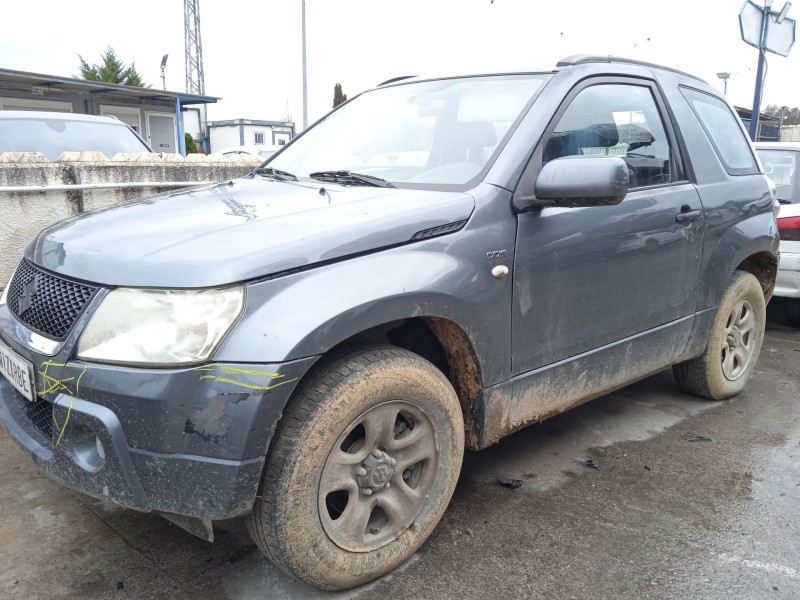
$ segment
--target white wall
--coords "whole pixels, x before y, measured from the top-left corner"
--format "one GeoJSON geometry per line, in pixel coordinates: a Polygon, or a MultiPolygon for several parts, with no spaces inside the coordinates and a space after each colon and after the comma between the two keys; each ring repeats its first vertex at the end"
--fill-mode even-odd
{"type": "Polygon", "coordinates": [[[200,125],[200,121],[202,117],[202,111],[199,109],[189,107],[186,111],[182,111],[184,132],[190,134],[194,140],[200,139],[200,133],[201,129],[200,125]]]}
{"type": "Polygon", "coordinates": [[[251,145],[256,144],[255,136],[258,132],[262,134],[262,140],[257,143],[261,144],[265,144],[269,145],[272,144],[272,128],[263,126],[245,125],[244,130],[245,145],[251,145]]]}
{"type": "Polygon", "coordinates": [[[781,129],[780,141],[789,142],[800,142],[800,125],[790,125],[788,126],[783,126],[781,129]]]}
{"type": "MultiPolygon", "coordinates": [[[[228,147],[240,146],[239,127],[240,126],[215,127],[210,127],[210,152],[216,152],[228,147]]],[[[247,143],[247,136],[245,136],[245,143],[247,143]]]]}

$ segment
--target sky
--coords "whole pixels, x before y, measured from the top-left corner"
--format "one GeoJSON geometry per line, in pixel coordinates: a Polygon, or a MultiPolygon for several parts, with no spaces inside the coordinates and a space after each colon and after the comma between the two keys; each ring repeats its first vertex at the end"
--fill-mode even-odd
{"type": "MultiPolygon", "coordinates": [[[[723,84],[715,73],[729,72],[728,97],[734,105],[751,108],[753,100],[758,51],[741,40],[738,17],[745,0],[567,0],[560,2],[524,0],[305,0],[307,45],[308,120],[311,124],[331,109],[334,85],[339,82],[349,97],[398,75],[438,75],[512,69],[552,69],[560,58],[574,54],[609,54],[658,63],[697,75],[722,91],[723,84]]],[[[166,89],[185,92],[183,2],[179,0],[75,0],[71,2],[44,0],[4,1],[0,26],[0,67],[63,76],[78,74],[78,53],[90,63],[99,62],[101,52],[110,44],[125,63],[134,63],[148,85],[161,88],[160,65],[162,55],[169,54],[166,72],[166,89]]],[[[208,109],[208,120],[237,118],[283,120],[288,112],[301,130],[303,117],[302,82],[301,0],[199,0],[206,94],[223,98],[208,109]]],[[[770,53],[762,104],[800,106],[800,48],[794,47],[787,58],[770,53]]],[[[800,2],[787,15],[800,20],[800,2]]],[[[775,0],[774,9],[780,10],[784,0],[775,0]]]]}

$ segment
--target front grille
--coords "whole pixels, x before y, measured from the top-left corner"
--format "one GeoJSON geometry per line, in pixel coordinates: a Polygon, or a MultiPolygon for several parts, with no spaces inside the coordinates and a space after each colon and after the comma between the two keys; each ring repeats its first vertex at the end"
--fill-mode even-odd
{"type": "Polygon", "coordinates": [[[12,390],[12,395],[18,407],[39,432],[48,440],[52,440],[53,434],[53,405],[46,400],[38,399],[34,402],[29,401],[16,390],[12,390]]]}
{"type": "Polygon", "coordinates": [[[76,321],[97,291],[97,288],[58,277],[42,271],[23,258],[9,284],[8,305],[12,313],[23,323],[36,332],[56,340],[63,341],[76,321]]]}

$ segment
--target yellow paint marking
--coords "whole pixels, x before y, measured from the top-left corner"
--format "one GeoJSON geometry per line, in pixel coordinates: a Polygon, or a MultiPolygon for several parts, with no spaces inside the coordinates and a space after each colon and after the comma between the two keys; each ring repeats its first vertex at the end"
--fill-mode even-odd
{"type": "Polygon", "coordinates": [[[77,395],[79,392],[80,381],[88,369],[88,366],[73,365],[68,363],[54,363],[51,359],[41,363],[41,369],[39,373],[46,388],[37,392],[37,396],[43,397],[63,391],[70,395],[77,395]],[[66,368],[81,369],[80,373],[77,377],[57,378],[52,376],[49,372],[50,367],[59,368],[66,368]],[[74,381],[74,388],[67,384],[74,381]]]}
{"type": "MultiPolygon", "coordinates": [[[[60,431],[57,439],[55,443],[56,448],[59,445],[65,431],[70,418],[71,412],[73,406],[73,402],[71,400],[68,408],[66,417],[63,426],[60,427],[60,431]]],[[[57,421],[55,417],[55,412],[53,412],[53,419],[57,426],[58,427],[57,421]]]]}
{"type": "Polygon", "coordinates": [[[84,367],[76,382],[75,387],[76,395],[80,394],[79,393],[79,390],[80,382],[83,377],[87,371],[89,367],[84,367]]]}
{"type": "Polygon", "coordinates": [[[283,381],[269,386],[261,386],[237,381],[229,378],[212,375],[205,375],[200,377],[200,380],[207,379],[212,379],[217,382],[231,384],[249,389],[267,391],[288,383],[295,382],[298,378],[294,378],[290,380],[283,381]]]}
{"type": "Polygon", "coordinates": [[[282,385],[296,381],[299,378],[295,378],[267,385],[260,385],[236,380],[230,376],[241,375],[253,377],[265,377],[273,380],[277,379],[281,379],[286,376],[280,373],[234,367],[229,365],[213,364],[198,369],[201,371],[219,370],[220,374],[211,374],[201,375],[200,380],[211,379],[216,382],[229,384],[253,390],[267,391],[282,385]]]}
{"type": "Polygon", "coordinates": [[[282,374],[257,370],[244,369],[227,365],[213,364],[199,368],[199,370],[205,370],[218,369],[224,374],[233,375],[237,374],[246,375],[260,376],[272,378],[280,378],[285,376],[282,374]]]}

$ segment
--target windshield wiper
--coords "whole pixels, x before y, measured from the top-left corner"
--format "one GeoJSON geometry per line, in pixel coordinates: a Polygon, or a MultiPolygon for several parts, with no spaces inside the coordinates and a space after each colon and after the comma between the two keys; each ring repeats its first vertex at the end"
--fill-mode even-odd
{"type": "Polygon", "coordinates": [[[369,185],[379,187],[394,187],[394,185],[384,179],[368,175],[355,173],[347,170],[340,170],[336,171],[322,171],[311,173],[308,177],[322,181],[347,185],[369,185]]]}
{"type": "Polygon", "coordinates": [[[291,173],[270,167],[259,167],[253,172],[256,174],[271,178],[280,181],[297,181],[297,177],[291,173]]]}

